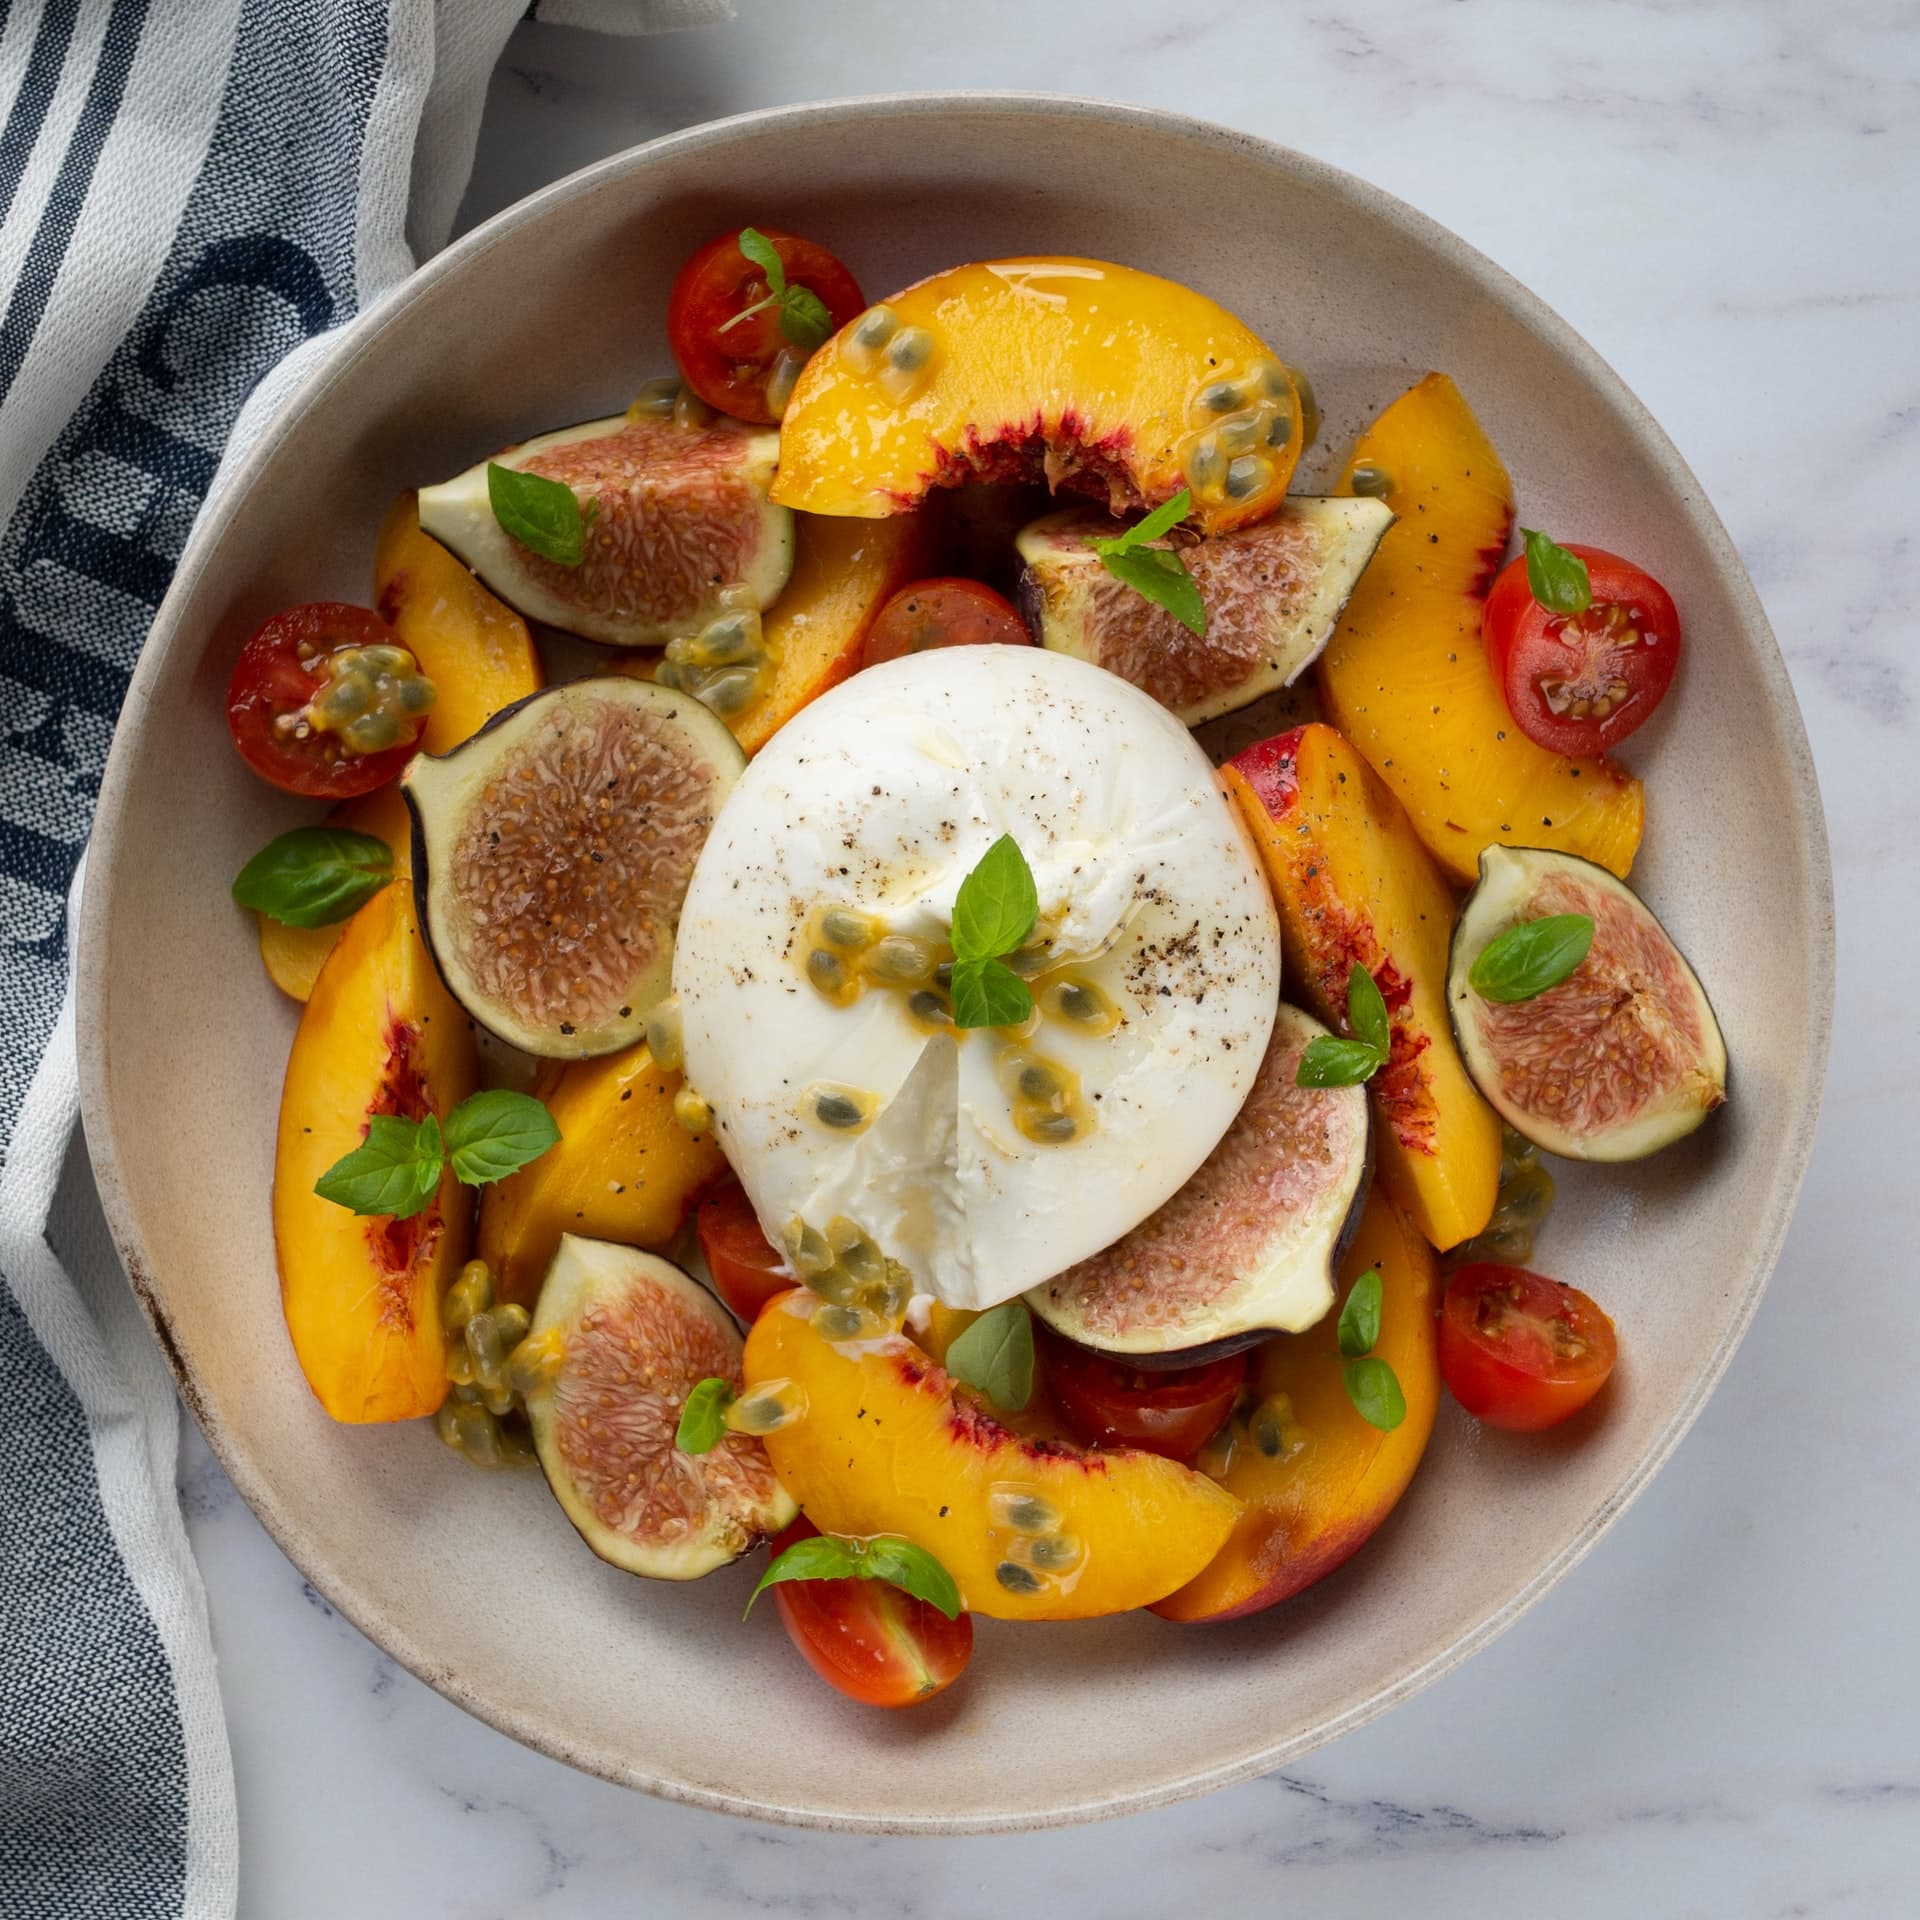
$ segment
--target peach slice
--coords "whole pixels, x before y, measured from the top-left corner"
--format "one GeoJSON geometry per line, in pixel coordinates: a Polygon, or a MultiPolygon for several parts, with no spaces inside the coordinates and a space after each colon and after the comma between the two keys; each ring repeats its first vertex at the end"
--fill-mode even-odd
{"type": "Polygon", "coordinates": [[[448,1171],[431,1206],[408,1220],[359,1216],[313,1192],[319,1176],[361,1142],[373,1115],[444,1116],[477,1085],[477,1057],[471,1025],[443,987],[417,930],[409,888],[387,887],[354,916],[319,975],[296,1032],[281,1099],[273,1189],[273,1218],[283,1309],[301,1369],[328,1414],[344,1422],[393,1421],[434,1413],[448,1389],[438,1302],[467,1255],[471,1224],[471,1198],[448,1171]]]}
{"type": "Polygon", "coordinates": [[[814,1296],[798,1289],[765,1307],[747,1337],[743,1372],[748,1386],[778,1377],[794,1381],[806,1394],[806,1416],[764,1439],[778,1477],[823,1532],[901,1535],[935,1554],[957,1581],[967,1610],[1001,1619],[1089,1618],[1142,1606],[1182,1586],[1208,1563],[1228,1536],[1240,1511],[1239,1500],[1202,1475],[1160,1457],[1128,1449],[1095,1451],[1016,1435],[990,1415],[919,1347],[900,1334],[838,1345],[813,1328],[814,1296]]]}
{"type": "Polygon", "coordinates": [[[561,1134],[559,1143],[527,1167],[482,1191],[477,1253],[493,1271],[499,1298],[532,1306],[563,1233],[647,1248],[665,1247],[681,1228],[701,1190],[725,1171],[725,1160],[710,1138],[694,1139],[673,1117],[673,1100],[683,1078],[656,1065],[645,1046],[569,1064],[539,1090],[561,1134]]]}
{"type": "Polygon", "coordinates": [[[1373,974],[1390,1011],[1392,1042],[1389,1062],[1371,1081],[1379,1171],[1393,1196],[1438,1248],[1454,1246],[1484,1228],[1495,1204],[1500,1166],[1500,1123],[1465,1071],[1447,1014],[1446,985],[1454,904],[1445,879],[1412,829],[1404,810],[1352,745],[1333,729],[1316,722],[1247,749],[1228,763],[1222,775],[1262,856],[1278,907],[1285,964],[1308,1005],[1333,1028],[1344,1030],[1349,976],[1357,960],[1373,974]]]}
{"type": "Polygon", "coordinates": [[[1253,1403],[1200,1458],[1245,1505],[1225,1546],[1196,1578],[1152,1608],[1167,1619],[1192,1622],[1232,1619],[1271,1606],[1322,1578],[1358,1550],[1397,1502],[1423,1455],[1435,1417],[1440,1387],[1434,1318],[1439,1286],[1434,1255],[1406,1219],[1376,1190],[1342,1266],[1341,1302],[1359,1275],[1376,1268],[1383,1279],[1381,1334],[1373,1351],[1393,1368],[1406,1402],[1406,1417],[1389,1433],[1372,1426],[1355,1410],[1344,1389],[1335,1314],[1305,1333],[1277,1338],[1256,1351],[1247,1381],[1253,1403]]]}
{"type": "MultiPolygon", "coordinates": [[[[923,515],[906,515],[878,523],[796,514],[794,568],[777,601],[762,615],[762,643],[769,662],[762,687],[752,702],[737,714],[723,716],[745,752],[753,754],[800,709],[856,670],[866,633],[889,596],[926,570],[934,542],[923,515]]],[[[651,680],[659,664],[655,656],[612,655],[612,670],[651,680]]]]}
{"type": "Polygon", "coordinates": [[[1158,505],[1189,486],[1194,498],[1193,525],[1212,532],[1253,522],[1274,510],[1286,492],[1302,439],[1299,396],[1290,373],[1247,326],[1213,301],[1187,287],[1114,263],[1067,257],[1025,257],[964,265],[922,281],[856,318],[806,364],[783,420],[774,500],[808,512],[873,518],[912,509],[933,487],[1037,477],[1101,497],[1114,512],[1158,505]]]}
{"type": "Polygon", "coordinates": [[[1451,379],[1429,373],[1361,435],[1337,490],[1352,494],[1356,475],[1399,516],[1361,577],[1317,669],[1326,713],[1394,790],[1421,838],[1456,882],[1472,883],[1482,848],[1497,841],[1558,849],[1627,875],[1644,826],[1642,783],[1604,758],[1570,760],[1537,746],[1514,725],[1486,660],[1481,631],[1483,606],[1506,545],[1513,517],[1512,486],[1496,452],[1451,379]]]}

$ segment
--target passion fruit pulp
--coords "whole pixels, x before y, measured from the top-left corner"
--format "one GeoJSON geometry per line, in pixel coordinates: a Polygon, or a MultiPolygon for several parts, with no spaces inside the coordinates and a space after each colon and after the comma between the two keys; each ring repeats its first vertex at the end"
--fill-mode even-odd
{"type": "Polygon", "coordinates": [[[1512,1128],[1546,1152],[1578,1160],[1613,1162],[1642,1158],[1694,1131],[1726,1098],[1727,1052],[1715,1015],[1698,978],[1652,912],[1624,882],[1594,863],[1550,849],[1490,846],[1480,856],[1478,882],[1460,912],[1449,960],[1448,1005],[1463,1061],[1479,1090],[1512,1128]],[[1593,941],[1585,957],[1565,980],[1524,1001],[1486,1000],[1471,984],[1472,966],[1493,940],[1520,923],[1558,914],[1584,914],[1594,921],[1593,941]]]}
{"type": "Polygon", "coordinates": [[[1021,610],[1037,642],[1098,664],[1139,686],[1191,726],[1233,711],[1295,681],[1323,650],[1358,579],[1395,516],[1378,499],[1289,497],[1275,516],[1248,527],[1194,541],[1163,538],[1149,545],[1178,552],[1198,588],[1206,618],[1204,635],[1195,635],[1167,609],[1147,599],[1106,569],[1092,543],[1120,531],[1117,523],[1097,510],[1077,509],[1047,517],[1023,529],[1015,543],[1025,566],[1018,591],[1021,610]]]}
{"type": "Polygon", "coordinates": [[[706,1454],[684,1454],[675,1443],[685,1400],[699,1380],[718,1376],[739,1391],[743,1384],[741,1336],[725,1309],[687,1274],[661,1257],[633,1248],[564,1235],[543,1287],[529,1339],[553,1348],[550,1372],[528,1395],[527,1408],[540,1465],[567,1516],[599,1557],[629,1572],[658,1579],[691,1580],[725,1565],[796,1518],[798,1508],[781,1485],[759,1437],[730,1428],[706,1454]]]}
{"type": "Polygon", "coordinates": [[[674,416],[645,415],[592,421],[539,436],[418,495],[421,527],[466,560],[492,590],[525,616],[593,641],[620,647],[658,646],[701,630],[724,611],[767,608],[788,580],[794,549],[792,514],[768,500],[780,437],[725,418],[687,424],[674,416]],[[530,472],[571,487],[585,517],[584,556],[578,566],[561,565],[519,542],[500,525],[491,505],[487,468],[493,463],[530,472]]]}
{"type": "Polygon", "coordinates": [[[1282,1003],[1263,1063],[1241,1112],[1207,1161],[1166,1204],[1118,1241],[1026,1296],[1037,1315],[1080,1345],[1128,1357],[1140,1367],[1189,1365],[1241,1351],[1273,1332],[1297,1332],[1320,1321],[1334,1301],[1334,1269],[1363,1204],[1370,1171],[1369,1104],[1363,1087],[1301,1088],[1295,1081],[1309,1041],[1327,1032],[1312,1016],[1282,1003]]]}
{"type": "Polygon", "coordinates": [[[570,682],[520,701],[445,756],[416,756],[402,785],[413,819],[412,869],[422,925],[447,988],[479,1025],[530,1054],[559,1059],[605,1054],[638,1042],[653,1008],[668,992],[674,937],[688,879],[718,808],[745,762],[726,726],[691,695],[621,675],[570,682]]]}

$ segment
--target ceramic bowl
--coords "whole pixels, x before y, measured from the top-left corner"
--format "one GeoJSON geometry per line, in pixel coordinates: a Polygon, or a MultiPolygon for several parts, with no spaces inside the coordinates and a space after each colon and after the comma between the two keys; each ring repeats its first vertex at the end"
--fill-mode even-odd
{"type": "Polygon", "coordinates": [[[1272,1768],[1382,1712],[1486,1643],[1584,1556],[1671,1450],[1726,1367],[1777,1254],[1809,1147],[1827,1047],[1832,975],[1830,878],[1815,776],[1782,659],[1728,537],[1668,439],[1596,354],[1526,290],[1434,223],[1356,179],[1261,141],[1164,114],[1068,99],[956,95],[865,100],[751,115],[668,137],[560,182],[474,231],[362,318],[263,436],[193,538],[136,673],[112,752],[93,842],[79,950],[86,1130],[117,1243],[188,1401],[237,1486],[312,1585],[386,1651],[483,1720],[578,1767],[667,1796],[771,1819],[860,1830],[954,1831],[1045,1826],[1142,1808],[1272,1768]],[[1564,1178],[1545,1263],[1605,1301],[1621,1327],[1625,1361],[1596,1412],[1544,1439],[1480,1432],[1449,1406],[1406,1501],[1353,1563],[1293,1603],[1228,1627],[1174,1627],[1147,1615],[1034,1629],[984,1624],[966,1683],[915,1714],[884,1716],[839,1700],[792,1653],[769,1608],[742,1626],[749,1566],[683,1588],[623,1577],[585,1550],[536,1476],[486,1477],[445,1451],[425,1423],[373,1431],[330,1425],[302,1384],[280,1320],[267,1206],[275,1109],[296,1010],[269,985],[227,884],[247,856],[300,812],[249,775],[227,744],[221,698],[236,648],[265,615],[292,601],[367,598],[374,533],[389,497],[543,427],[620,410],[641,378],[668,367],[662,320],[671,275],[693,246],[746,218],[822,237],[876,294],[966,258],[1055,250],[1124,260],[1206,290],[1312,375],[1325,414],[1322,471],[1360,424],[1428,367],[1455,376],[1511,466],[1530,523],[1577,531],[1638,557],[1676,592],[1692,652],[1677,693],[1626,756],[1649,779],[1650,829],[1634,877],[1709,984],[1733,1057],[1732,1104],[1689,1142],[1635,1168],[1564,1178]]]}

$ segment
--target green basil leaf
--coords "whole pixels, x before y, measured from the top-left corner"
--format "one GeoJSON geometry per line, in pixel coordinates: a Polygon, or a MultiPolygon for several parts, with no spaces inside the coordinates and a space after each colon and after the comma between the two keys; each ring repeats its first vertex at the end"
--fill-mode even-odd
{"type": "Polygon", "coordinates": [[[755,228],[747,227],[740,232],[737,243],[740,253],[764,275],[771,294],[777,297],[785,292],[787,286],[783,262],[773,242],[755,228]]]}
{"type": "Polygon", "coordinates": [[[1186,518],[1191,506],[1190,489],[1182,488],[1177,494],[1116,537],[1093,542],[1093,549],[1102,559],[1134,550],[1164,535],[1186,518]]]}
{"type": "Polygon", "coordinates": [[[998,1408],[1009,1412],[1025,1410],[1033,1393],[1035,1353],[1030,1312],[1018,1298],[984,1312],[951,1342],[944,1362],[947,1373],[985,1395],[998,1408]]]}
{"type": "Polygon", "coordinates": [[[567,567],[578,567],[584,559],[587,520],[576,495],[564,483],[489,461],[487,468],[489,502],[497,522],[509,536],[552,563],[567,567]]]}
{"type": "Polygon", "coordinates": [[[1374,1048],[1384,1061],[1391,1051],[1391,1028],[1389,1015],[1381,992],[1371,972],[1357,961],[1350,971],[1347,992],[1348,1021],[1352,1036],[1374,1048]]]}
{"type": "Polygon", "coordinates": [[[911,1541],[891,1535],[869,1539],[858,1572],[860,1577],[881,1580],[936,1608],[950,1620],[957,1619],[962,1609],[959,1588],[951,1575],[931,1552],[911,1541]]]}
{"type": "Polygon", "coordinates": [[[407,1219],[429,1206],[437,1190],[444,1160],[440,1127],[430,1113],[420,1123],[390,1115],[373,1116],[364,1142],[332,1165],[315,1184],[314,1193],[357,1214],[407,1219]]]}
{"type": "Polygon", "coordinates": [[[1205,609],[1196,583],[1179,554],[1163,549],[1146,548],[1101,554],[1102,563],[1107,571],[1144,598],[1168,611],[1195,635],[1204,637],[1206,629],[1205,609]]]}
{"type": "Polygon", "coordinates": [[[1337,1325],[1338,1348],[1343,1357],[1355,1359],[1368,1354],[1379,1338],[1383,1292],[1382,1276],[1377,1269],[1370,1269],[1355,1280],[1341,1311],[1337,1325]]]}
{"type": "Polygon", "coordinates": [[[684,1402],[675,1437],[675,1447],[682,1452],[695,1455],[705,1454],[718,1445],[726,1432],[725,1415],[736,1396],[731,1384],[722,1378],[710,1376],[697,1381],[684,1402]]]}
{"type": "Polygon", "coordinates": [[[1483,999],[1500,1003],[1526,1002],[1566,980],[1589,954],[1596,926],[1590,915],[1558,914],[1518,923],[1492,939],[1475,959],[1468,973],[1469,983],[1483,999]]]}
{"type": "Polygon", "coordinates": [[[955,963],[950,988],[954,1025],[962,1029],[980,1029],[1020,1025],[1033,1012],[1031,989],[1000,960],[963,960],[955,963]]]}
{"type": "Polygon", "coordinates": [[[559,1141],[561,1133],[544,1103],[526,1094],[503,1089],[478,1092],[457,1104],[448,1116],[445,1129],[446,1146],[455,1175],[466,1185],[479,1185],[499,1181],[540,1156],[559,1141]]]}
{"type": "Polygon", "coordinates": [[[1531,596],[1547,611],[1566,617],[1583,613],[1592,603],[1591,583],[1586,563],[1539,531],[1522,528],[1527,575],[1531,596]]]}
{"type": "Polygon", "coordinates": [[[750,1614],[755,1601],[768,1587],[794,1580],[814,1580],[853,1577],[857,1575],[863,1554],[861,1544],[823,1533],[797,1541],[772,1561],[750,1597],[743,1618],[750,1614]]]}
{"type": "Polygon", "coordinates": [[[952,917],[951,938],[957,960],[989,960],[1019,948],[1034,930],[1038,908],[1036,885],[1028,862],[1011,835],[1002,835],[986,852],[958,888],[952,917]]]}
{"type": "Polygon", "coordinates": [[[1382,1051],[1364,1041],[1322,1035],[1313,1039],[1305,1050],[1296,1073],[1296,1086],[1313,1088],[1342,1087],[1363,1084],[1386,1063],[1382,1051]]]}
{"type": "Polygon", "coordinates": [[[311,928],[343,921],[393,879],[393,855],[387,843],[369,835],[326,826],[299,828],[279,835],[245,864],[231,886],[234,901],[292,927],[311,928]]]}
{"type": "Polygon", "coordinates": [[[1383,1431],[1391,1431],[1400,1425],[1406,1414],[1406,1406],[1401,1387],[1390,1365],[1377,1356],[1348,1359],[1343,1369],[1343,1382],[1352,1405],[1368,1423],[1383,1431]]]}
{"type": "Polygon", "coordinates": [[[794,283],[779,297],[779,322],[782,334],[792,344],[810,352],[822,345],[833,331],[830,313],[824,301],[810,288],[794,283]]]}

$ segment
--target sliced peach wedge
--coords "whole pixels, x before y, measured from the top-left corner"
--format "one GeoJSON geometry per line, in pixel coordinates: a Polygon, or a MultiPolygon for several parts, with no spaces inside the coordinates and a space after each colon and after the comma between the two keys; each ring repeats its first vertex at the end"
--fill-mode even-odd
{"type": "Polygon", "coordinates": [[[408,888],[389,885],[354,916],[320,973],[297,1029],[282,1092],[273,1184],[273,1217],[283,1308],[301,1369],[328,1414],[345,1423],[401,1420],[435,1412],[448,1389],[439,1308],[442,1293],[468,1255],[472,1198],[448,1170],[431,1205],[409,1219],[358,1215],[313,1191],[322,1173],[362,1143],[373,1115],[444,1116],[477,1085],[477,1054],[471,1025],[443,987],[419,934],[408,888]]]}
{"type": "Polygon", "coordinates": [[[725,1172],[725,1161],[711,1138],[694,1138],[674,1118],[673,1103],[682,1075],[657,1066],[644,1045],[616,1054],[569,1063],[541,1088],[560,1142],[523,1169],[482,1190],[477,1252],[493,1272],[501,1299],[532,1307],[563,1233],[655,1250],[666,1246],[681,1228],[701,1190],[725,1172]]]}
{"type": "Polygon", "coordinates": [[[1223,768],[1223,777],[1265,865],[1278,909],[1286,971],[1307,1005],[1333,1028],[1344,1028],[1349,977],[1356,962],[1372,973],[1389,1010],[1392,1054],[1370,1083],[1380,1177],[1436,1247],[1450,1248],[1484,1228],[1495,1204],[1500,1166],[1500,1123],[1465,1071],[1448,1018],[1445,988],[1455,904],[1444,877],[1391,793],[1351,744],[1332,728],[1315,722],[1244,750],[1223,768]]]}
{"type": "Polygon", "coordinates": [[[1383,497],[1397,517],[1362,575],[1316,670],[1327,717],[1351,740],[1396,794],[1421,838],[1455,881],[1471,885],[1482,849],[1496,842],[1553,848],[1627,875],[1642,834],[1645,798],[1639,781],[1605,758],[1569,759],[1540,748],[1514,725],[1486,659],[1481,630],[1484,603],[1509,538],[1515,501],[1506,470],[1456,385],[1443,374],[1429,373],[1362,433],[1337,490],[1383,497]]]}
{"type": "Polygon", "coordinates": [[[999,1619],[1090,1618],[1143,1606],[1184,1585],[1216,1555],[1240,1514],[1240,1500],[1202,1475],[1161,1457],[1129,1449],[1095,1450],[1015,1434],[994,1418],[914,1343],[898,1333],[841,1345],[814,1328],[815,1296],[798,1289],[767,1304],[746,1339],[745,1383],[788,1379],[806,1395],[806,1416],[764,1438],[780,1480],[821,1530],[857,1536],[899,1535],[933,1552],[955,1579],[967,1610],[999,1619]]]}
{"type": "Polygon", "coordinates": [[[1302,438],[1299,393],[1287,368],[1247,326],[1204,294],[1114,263],[1068,257],[1024,257],[963,265],[924,280],[859,315],[806,364],[782,423],[775,501],[811,513],[877,518],[913,509],[934,487],[1035,477],[1102,498],[1114,512],[1157,505],[1190,487],[1195,527],[1210,533],[1257,521],[1279,506],[1296,463],[1302,438]]]}

